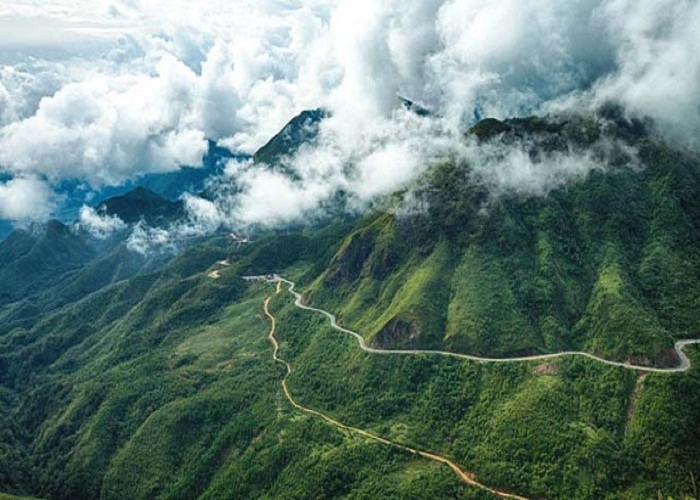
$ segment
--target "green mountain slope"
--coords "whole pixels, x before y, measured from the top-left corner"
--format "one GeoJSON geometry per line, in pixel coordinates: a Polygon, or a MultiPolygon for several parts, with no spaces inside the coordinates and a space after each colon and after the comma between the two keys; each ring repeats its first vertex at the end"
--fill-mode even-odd
{"type": "Polygon", "coordinates": [[[82,262],[94,255],[93,249],[80,236],[75,234],[66,226],[57,221],[50,221],[45,227],[37,227],[32,230],[16,230],[7,239],[0,243],[0,281],[3,285],[0,294],[0,305],[14,301],[38,290],[47,284],[58,281],[67,273],[81,266],[82,262]]]}
{"type": "Polygon", "coordinates": [[[641,168],[610,166],[608,172],[593,171],[586,180],[555,190],[545,197],[506,195],[494,199],[472,179],[470,165],[438,164],[419,193],[429,206],[422,214],[406,216],[400,212],[380,214],[362,220],[344,241],[322,275],[315,280],[308,295],[315,303],[338,312],[341,319],[366,334],[366,339],[376,346],[437,348],[490,356],[551,352],[568,349],[584,350],[614,359],[669,366],[676,362],[671,349],[674,339],[693,337],[700,329],[700,316],[695,308],[700,296],[700,162],[695,155],[673,151],[663,144],[645,136],[632,143],[638,148],[641,168]]]}
{"type": "MultiPolygon", "coordinates": [[[[288,406],[281,392],[281,368],[272,361],[267,322],[262,313],[262,298],[275,292],[272,284],[246,285],[238,275],[263,272],[279,257],[281,236],[233,252],[234,266],[221,269],[218,281],[206,276],[208,265],[193,266],[194,255],[183,256],[159,273],[124,281],[50,316],[29,335],[12,334],[3,338],[4,384],[8,393],[8,418],[19,426],[9,450],[25,450],[23,462],[9,462],[9,480],[2,487],[52,498],[242,498],[375,497],[422,498],[440,497],[489,498],[487,494],[468,488],[448,469],[333,428],[288,406]]],[[[691,372],[675,375],[648,375],[643,382],[644,389],[634,403],[636,374],[577,357],[541,364],[486,365],[436,357],[381,357],[360,353],[354,340],[330,330],[322,317],[293,308],[291,296],[281,293],[273,302],[283,356],[294,366],[289,386],[296,399],[341,421],[403,443],[450,456],[484,483],[528,496],[555,498],[635,498],[653,496],[658,489],[672,495],[692,492],[689,474],[700,457],[692,429],[697,428],[700,402],[695,396],[700,362],[695,348],[691,372]]],[[[290,235],[287,242],[298,241],[288,273],[303,275],[328,251],[314,235],[290,235]]],[[[226,246],[213,242],[195,253],[213,262],[226,252],[226,246]]]]}

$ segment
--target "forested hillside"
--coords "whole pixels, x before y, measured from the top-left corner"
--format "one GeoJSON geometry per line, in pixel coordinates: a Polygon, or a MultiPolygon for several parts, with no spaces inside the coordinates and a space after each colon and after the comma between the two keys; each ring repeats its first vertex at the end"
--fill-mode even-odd
{"type": "MultiPolygon", "coordinates": [[[[561,118],[482,122],[463,140],[488,145],[520,141],[534,158],[551,152],[604,151],[599,170],[543,194],[495,193],[475,165],[458,159],[435,162],[415,185],[380,202],[368,213],[293,230],[260,230],[248,245],[221,234],[188,244],[179,255],[136,256],[119,240],[92,247],[67,227],[54,224],[41,233],[17,233],[0,246],[5,257],[0,272],[16,281],[23,271],[33,278],[3,298],[0,314],[0,491],[44,498],[494,498],[491,493],[464,483],[448,466],[334,426],[291,405],[282,388],[282,379],[297,402],[338,421],[394,442],[449,458],[484,485],[528,498],[693,498],[700,469],[700,348],[686,347],[692,366],[681,373],[648,373],[577,356],[509,363],[484,363],[427,354],[383,356],[360,351],[356,339],[331,328],[325,316],[296,307],[284,284],[243,281],[242,276],[277,274],[296,281],[306,303],[337,313],[340,324],[358,331],[373,348],[437,349],[496,358],[577,350],[636,365],[667,367],[677,364],[673,341],[700,336],[700,226],[700,163],[697,156],[673,147],[648,133],[640,123],[561,118]],[[291,374],[272,359],[271,323],[262,306],[268,296],[280,346],[279,355],[291,365],[291,374]],[[613,141],[613,150],[600,150],[603,139],[613,141]]],[[[146,210],[167,206],[140,192],[146,210]]],[[[119,199],[104,206],[122,210],[119,199]]]]}
{"type": "MultiPolygon", "coordinates": [[[[324,273],[315,281],[310,292],[310,299],[338,312],[346,321],[362,330],[373,345],[433,348],[495,356],[577,349],[624,361],[630,359],[642,364],[670,366],[677,362],[671,350],[674,339],[693,337],[700,329],[700,316],[697,311],[700,293],[700,161],[695,154],[679,152],[644,133],[621,142],[634,147],[639,158],[612,158],[603,170],[595,170],[582,181],[565,185],[541,197],[508,192],[494,197],[469,164],[442,163],[434,167],[410,197],[421,200],[424,210],[406,214],[400,208],[363,219],[345,239],[324,273]]],[[[541,154],[547,148],[596,148],[602,129],[591,123],[585,136],[568,121],[530,120],[478,124],[474,131],[484,137],[486,128],[502,132],[494,140],[534,139],[530,154],[541,154]]],[[[608,136],[619,136],[629,131],[616,124],[608,136]]]]}

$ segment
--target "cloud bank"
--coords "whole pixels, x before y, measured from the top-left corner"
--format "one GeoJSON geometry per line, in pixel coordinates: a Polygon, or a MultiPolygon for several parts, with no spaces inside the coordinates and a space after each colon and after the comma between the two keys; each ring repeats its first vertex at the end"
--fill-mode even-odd
{"type": "MultiPolygon", "coordinates": [[[[466,126],[484,116],[504,117],[592,108],[610,100],[620,102],[629,113],[652,118],[659,130],[687,147],[700,148],[700,3],[688,0],[582,0],[565,4],[554,0],[422,0],[413,2],[358,0],[252,0],[196,2],[54,1],[38,4],[20,1],[0,8],[0,27],[27,20],[47,26],[41,39],[32,42],[17,28],[0,45],[5,63],[0,69],[0,173],[21,184],[35,181],[44,200],[37,210],[15,208],[19,202],[2,201],[0,217],[18,220],[51,212],[50,187],[66,179],[78,179],[94,187],[120,183],[146,173],[171,171],[182,165],[200,165],[208,137],[239,151],[253,152],[301,110],[323,107],[332,115],[322,126],[317,148],[302,148],[294,162],[298,180],[248,165],[232,165],[227,179],[237,182],[243,191],[234,197],[229,192],[210,204],[191,198],[192,227],[226,224],[275,224],[306,216],[341,191],[356,208],[415,179],[429,159],[464,153],[460,138],[466,126]],[[396,106],[399,93],[434,111],[432,117],[419,119],[396,106]]],[[[533,193],[534,172],[510,167],[519,164],[516,151],[499,174],[504,182],[533,193]]],[[[587,171],[562,161],[559,173],[587,171]]],[[[0,193],[21,192],[17,185],[6,182],[0,193]]],[[[22,200],[16,195],[4,194],[0,200],[22,200]]]]}
{"type": "Polygon", "coordinates": [[[105,239],[116,232],[126,229],[127,225],[116,215],[110,215],[99,214],[93,207],[83,206],[80,211],[79,215],[79,219],[77,223],[77,228],[86,231],[98,239],[105,239]]]}

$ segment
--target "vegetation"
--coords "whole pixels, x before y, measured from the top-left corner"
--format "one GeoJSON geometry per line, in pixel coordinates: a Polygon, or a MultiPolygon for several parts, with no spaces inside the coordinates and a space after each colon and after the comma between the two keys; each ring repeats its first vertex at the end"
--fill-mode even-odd
{"type": "Polygon", "coordinates": [[[632,412],[632,397],[638,375],[628,370],[608,367],[588,359],[567,358],[548,364],[529,363],[484,365],[439,357],[373,356],[359,351],[354,340],[328,328],[322,316],[290,309],[276,298],[282,354],[294,367],[289,386],[296,399],[306,406],[321,409],[342,422],[368,429],[393,440],[448,455],[475,474],[484,483],[528,496],[554,498],[644,498],[654,496],[658,490],[679,498],[693,493],[690,474],[698,460],[697,438],[671,429],[697,429],[697,414],[690,407],[700,403],[692,395],[689,400],[679,392],[698,383],[697,367],[682,376],[650,375],[644,379],[646,397],[661,397],[650,385],[660,384],[667,398],[678,397],[676,403],[666,407],[667,399],[653,410],[641,398],[632,412]],[[666,478],[662,482],[658,473],[660,449],[663,453],[666,478]],[[652,424],[655,417],[664,418],[662,438],[652,424]],[[653,444],[640,437],[652,435],[659,439],[653,444]],[[647,411],[663,411],[665,415],[649,415],[647,411]],[[309,331],[320,332],[309,338],[309,331]]]}
{"type": "Polygon", "coordinates": [[[285,159],[297,152],[302,145],[313,142],[318,135],[320,122],[325,118],[326,112],[322,109],[316,109],[314,110],[306,110],[291,120],[283,129],[255,153],[253,158],[255,162],[262,163],[279,168],[293,175],[293,173],[283,165],[285,159]]]}
{"type": "Polygon", "coordinates": [[[460,484],[451,472],[403,453],[349,435],[345,436],[312,418],[298,416],[281,400],[279,367],[272,360],[266,333],[270,325],[262,316],[262,297],[271,290],[256,287],[248,291],[238,276],[261,253],[244,251],[234,268],[225,270],[217,282],[206,277],[202,268],[191,274],[181,275],[190,256],[180,258],[159,273],[122,282],[59,311],[29,332],[14,332],[4,337],[6,351],[4,380],[10,394],[21,395],[6,414],[27,432],[15,437],[8,451],[30,448],[24,471],[6,455],[9,473],[2,483],[4,490],[30,493],[53,498],[150,498],[278,496],[301,498],[351,493],[356,499],[401,493],[406,499],[430,495],[485,498],[460,484]],[[94,318],[90,328],[85,326],[84,317],[94,318]]]}
{"type": "Polygon", "coordinates": [[[693,337],[700,329],[700,319],[696,306],[700,297],[700,203],[700,162],[694,155],[678,152],[646,136],[635,142],[642,168],[609,166],[609,172],[593,172],[587,179],[552,192],[546,197],[526,197],[514,194],[492,198],[487,189],[472,178],[469,165],[439,164],[424,183],[411,196],[425,199],[428,209],[418,215],[382,214],[361,221],[345,239],[323,274],[314,281],[307,296],[319,306],[339,312],[342,320],[362,331],[374,345],[440,348],[490,356],[553,352],[565,349],[585,350],[616,360],[663,366],[678,363],[672,350],[674,340],[693,337]]]}
{"type": "MultiPolygon", "coordinates": [[[[361,352],[354,339],[329,328],[326,317],[296,308],[289,293],[275,294],[272,284],[244,282],[240,275],[277,272],[297,280],[306,300],[339,314],[340,322],[362,332],[371,344],[382,347],[426,347],[499,356],[578,348],[616,359],[661,365],[674,364],[670,349],[675,339],[698,336],[700,285],[700,163],[692,154],[675,151],[629,124],[613,132],[637,149],[642,169],[614,166],[540,199],[509,195],[494,199],[468,166],[447,162],[436,166],[410,195],[427,203],[425,211],[407,216],[400,210],[401,194],[392,209],[313,228],[259,235],[252,244],[236,247],[221,235],[192,246],[176,258],[132,259],[121,244],[89,247],[83,265],[60,267],[61,256],[81,255],[83,246],[42,244],[42,234],[21,233],[1,245],[3,269],[20,269],[33,248],[56,252],[56,268],[42,267],[32,287],[22,288],[21,279],[2,281],[11,295],[0,308],[0,491],[41,498],[493,498],[492,494],[464,485],[450,468],[344,431],[294,409],[281,392],[284,369],[273,360],[262,299],[271,295],[282,356],[294,367],[287,385],[297,401],[340,421],[406,445],[448,456],[487,485],[532,498],[694,498],[700,473],[700,348],[687,348],[693,367],[683,374],[643,374],[576,356],[548,362],[485,364],[435,356],[378,356],[361,352]],[[207,276],[216,260],[231,260],[216,280],[207,276]]],[[[586,131],[580,147],[611,131],[591,123],[552,124],[512,120],[489,140],[512,140],[520,134],[545,134],[547,147],[556,148],[570,134],[586,131]]]]}

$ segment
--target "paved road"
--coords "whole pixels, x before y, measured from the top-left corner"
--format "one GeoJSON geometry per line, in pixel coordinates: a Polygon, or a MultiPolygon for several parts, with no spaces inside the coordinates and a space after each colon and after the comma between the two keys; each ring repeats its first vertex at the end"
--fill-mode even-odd
{"type": "MultiPolygon", "coordinates": [[[[276,294],[281,293],[281,283],[287,284],[289,293],[295,297],[295,306],[301,309],[320,313],[328,318],[333,329],[353,336],[363,351],[373,354],[384,355],[435,355],[451,357],[484,363],[507,363],[546,360],[568,356],[583,356],[605,364],[642,372],[675,373],[687,371],[691,365],[690,360],[684,352],[685,347],[692,344],[700,344],[700,339],[690,339],[676,342],[674,347],[680,360],[680,365],[672,368],[655,368],[607,360],[585,352],[569,351],[552,354],[506,358],[487,358],[436,350],[398,350],[378,349],[367,346],[362,335],[338,325],[336,316],[325,310],[304,305],[301,294],[295,291],[295,283],[276,275],[250,276],[244,277],[247,281],[264,281],[276,284],[276,294]]],[[[275,337],[276,319],[269,311],[270,296],[264,301],[264,311],[271,321],[269,339],[274,346],[273,359],[286,367],[286,374],[282,382],[284,394],[292,406],[298,410],[322,419],[335,427],[357,434],[384,444],[402,449],[411,453],[449,466],[465,484],[482,489],[502,498],[518,500],[527,500],[527,498],[489,487],[477,481],[472,473],[465,471],[450,459],[428,452],[416,449],[384,438],[364,430],[346,425],[316,410],[305,407],[294,400],[287,386],[287,377],[293,372],[290,364],[278,356],[279,344],[275,337]]]]}
{"type": "MultiPolygon", "coordinates": [[[[464,470],[448,458],[401,444],[387,439],[364,430],[346,425],[319,411],[304,406],[295,401],[287,387],[287,378],[292,372],[292,367],[288,362],[278,356],[279,344],[275,336],[276,328],[276,320],[269,310],[269,303],[272,297],[267,297],[264,302],[264,311],[271,322],[271,327],[268,337],[273,345],[273,359],[286,367],[286,373],[282,382],[282,386],[285,396],[292,406],[298,410],[322,419],[337,428],[357,434],[381,443],[401,449],[415,455],[449,466],[458,476],[464,482],[469,485],[489,492],[502,498],[514,500],[528,500],[527,498],[489,487],[477,481],[472,473],[464,470]]],[[[276,293],[280,293],[279,281],[276,293]]]]}
{"type": "Polygon", "coordinates": [[[295,298],[295,306],[301,309],[322,314],[328,318],[333,329],[353,336],[358,342],[360,348],[366,352],[379,355],[436,355],[461,359],[483,363],[508,363],[534,361],[544,361],[569,356],[580,356],[589,358],[608,365],[642,372],[665,373],[677,373],[687,371],[691,365],[690,361],[684,351],[685,346],[696,344],[700,344],[700,339],[693,339],[677,341],[674,347],[680,361],[679,366],[667,368],[661,368],[638,365],[626,362],[611,361],[586,352],[576,351],[566,351],[557,353],[519,357],[497,358],[490,358],[437,350],[387,349],[379,349],[367,346],[362,336],[358,333],[338,325],[335,315],[325,310],[304,305],[301,294],[295,291],[295,283],[277,275],[267,276],[250,276],[243,278],[249,281],[267,281],[273,283],[285,283],[289,286],[288,290],[295,298]]]}

